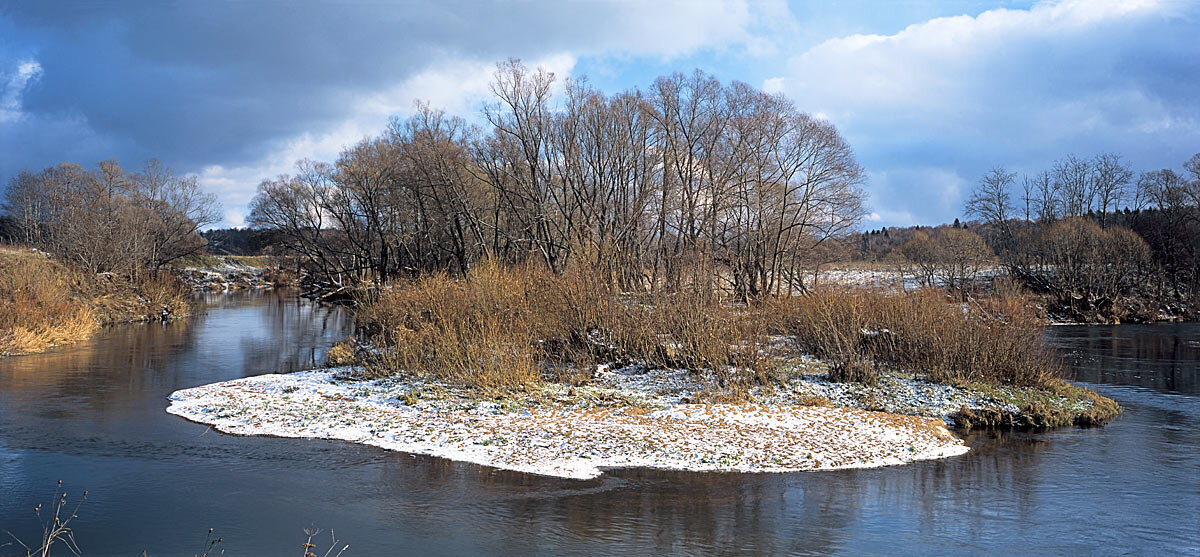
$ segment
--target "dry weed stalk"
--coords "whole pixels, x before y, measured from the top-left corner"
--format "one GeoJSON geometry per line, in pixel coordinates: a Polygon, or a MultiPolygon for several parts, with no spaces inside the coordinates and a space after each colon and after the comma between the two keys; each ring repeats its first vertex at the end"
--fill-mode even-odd
{"type": "Polygon", "coordinates": [[[43,518],[43,504],[39,504],[34,508],[34,512],[42,526],[43,532],[37,548],[29,546],[10,532],[6,531],[13,540],[25,549],[27,557],[38,556],[47,557],[54,546],[60,543],[75,555],[81,555],[81,551],[74,537],[74,533],[69,524],[77,517],[78,510],[86,500],[88,492],[84,492],[67,515],[62,514],[68,505],[68,492],[62,488],[62,480],[58,480],[49,510],[54,511],[43,518]]]}
{"type": "MultiPolygon", "coordinates": [[[[313,538],[320,533],[320,529],[306,529],[303,530],[307,537],[306,542],[302,544],[303,552],[303,557],[318,557],[312,550],[317,549],[317,545],[312,543],[313,538]]],[[[321,557],[339,557],[348,549],[349,545],[347,543],[338,549],[339,542],[331,529],[330,534],[331,539],[330,546],[321,557]],[[336,554],[333,550],[337,550],[336,554]]]]}

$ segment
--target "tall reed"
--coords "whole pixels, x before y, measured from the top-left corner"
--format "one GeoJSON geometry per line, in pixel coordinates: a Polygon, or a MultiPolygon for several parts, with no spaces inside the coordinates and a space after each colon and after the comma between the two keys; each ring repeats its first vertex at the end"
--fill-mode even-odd
{"type": "Polygon", "coordinates": [[[571,271],[559,276],[532,265],[509,267],[487,263],[478,266],[468,279],[456,280],[444,275],[434,275],[398,284],[362,304],[357,311],[385,350],[368,372],[377,375],[404,371],[436,376],[483,388],[513,388],[546,378],[563,379],[600,362],[621,361],[659,367],[674,367],[714,371],[721,380],[731,380],[738,368],[756,370],[767,363],[756,348],[766,330],[710,292],[693,291],[625,298],[593,274],[571,271]]]}

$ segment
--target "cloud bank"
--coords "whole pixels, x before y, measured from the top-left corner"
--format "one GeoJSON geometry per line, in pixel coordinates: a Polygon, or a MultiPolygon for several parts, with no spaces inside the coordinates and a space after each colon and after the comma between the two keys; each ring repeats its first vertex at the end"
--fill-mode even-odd
{"type": "Polygon", "coordinates": [[[839,125],[871,174],[873,205],[886,224],[943,223],[960,215],[963,196],[991,166],[1002,165],[1021,172],[1036,172],[1070,152],[1086,156],[1102,151],[1120,152],[1140,170],[1176,166],[1200,148],[1200,43],[1196,40],[1197,12],[1193,3],[1133,2],[1069,2],[1037,5],[1028,10],[997,9],[971,16],[943,17],[912,25],[893,35],[855,35],[828,40],[789,59],[786,74],[763,84],[792,96],[804,108],[819,112],[839,125]]]}
{"type": "Polygon", "coordinates": [[[227,224],[240,224],[243,209],[259,180],[288,168],[300,156],[331,158],[345,144],[382,130],[389,116],[407,111],[418,98],[457,112],[474,110],[472,100],[484,93],[494,62],[514,55],[569,75],[577,55],[675,57],[706,46],[747,43],[751,9],[746,2],[564,3],[505,3],[441,2],[425,4],[327,3],[294,6],[284,3],[136,3],[114,4],[70,3],[23,3],[0,7],[0,102],[0,144],[6,154],[0,162],[0,175],[6,178],[22,168],[41,167],[62,160],[89,162],[117,155],[130,165],[155,155],[179,170],[198,172],[204,185],[224,198],[227,224]]]}
{"type": "Polygon", "coordinates": [[[961,215],[962,198],[983,173],[999,163],[1019,172],[1036,172],[1067,153],[1120,152],[1140,170],[1176,166],[1200,147],[1200,3],[1160,1],[1038,3],[1020,10],[977,0],[959,4],[881,6],[871,2],[788,4],[780,2],[559,2],[313,3],[299,7],[284,3],[45,3],[0,1],[0,179],[65,160],[88,163],[115,156],[134,168],[153,155],[181,172],[193,172],[225,202],[225,224],[238,225],[259,181],[290,170],[298,158],[332,159],[342,147],[380,132],[390,116],[406,114],[417,99],[471,118],[484,96],[495,61],[514,56],[564,76],[590,70],[606,90],[645,86],[655,74],[699,68],[791,96],[800,107],[839,126],[870,175],[872,226],[945,222],[961,215]]]}

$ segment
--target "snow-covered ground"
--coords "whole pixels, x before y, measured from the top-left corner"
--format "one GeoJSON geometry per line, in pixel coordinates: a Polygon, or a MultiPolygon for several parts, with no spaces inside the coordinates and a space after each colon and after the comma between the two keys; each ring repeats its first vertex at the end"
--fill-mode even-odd
{"type": "MultiPolygon", "coordinates": [[[[935,417],[881,413],[852,408],[796,405],[795,401],[820,395],[835,403],[858,396],[818,377],[800,377],[783,387],[755,395],[752,404],[697,404],[698,383],[682,370],[611,369],[600,365],[590,385],[581,387],[552,384],[514,399],[482,400],[461,389],[417,378],[353,381],[347,368],[253,377],[176,391],[167,412],[235,434],[337,439],[525,472],[570,478],[592,478],[609,468],[640,467],[701,471],[777,472],[884,466],[964,454],[968,448],[935,417]]],[[[913,400],[938,400],[924,413],[935,412],[963,402],[933,386],[914,386],[913,400]]]]}
{"type": "MultiPolygon", "coordinates": [[[[902,288],[908,290],[919,288],[921,283],[918,277],[911,272],[903,273],[898,266],[890,265],[848,264],[832,264],[823,268],[818,273],[805,275],[812,285],[822,285],[859,286],[889,290],[902,288]]],[[[987,280],[1004,274],[1004,269],[994,266],[988,266],[980,269],[977,280],[987,280]]],[[[934,277],[935,284],[942,285],[940,278],[934,277]]]]}
{"type": "Polygon", "coordinates": [[[270,288],[272,285],[262,277],[263,269],[246,264],[229,257],[219,256],[212,256],[218,263],[207,266],[186,266],[178,270],[178,274],[182,280],[196,290],[219,291],[226,291],[247,288],[270,288]]]}

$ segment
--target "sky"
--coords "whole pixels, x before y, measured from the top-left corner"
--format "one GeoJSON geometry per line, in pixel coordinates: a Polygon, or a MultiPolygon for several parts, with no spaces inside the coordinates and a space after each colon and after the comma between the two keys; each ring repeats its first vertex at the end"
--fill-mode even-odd
{"type": "Polygon", "coordinates": [[[195,174],[203,188],[217,195],[224,207],[222,226],[241,226],[259,181],[292,171],[299,158],[333,161],[341,149],[383,131],[390,117],[410,115],[417,100],[476,121],[497,61],[513,57],[612,92],[648,87],[656,76],[702,69],[726,82],[737,80],[790,97],[803,110],[832,122],[847,139],[867,174],[870,213],[864,228],[945,223],[961,216],[964,197],[987,171],[998,165],[1019,173],[1037,173],[1068,154],[1119,153],[1138,171],[1178,167],[1200,147],[1200,0],[1069,1],[820,1],[726,0],[424,2],[369,0],[298,2],[279,0],[160,2],[0,0],[0,185],[23,169],[37,170],[64,160],[89,166],[114,156],[132,170],[154,156],[178,172],[195,174]]]}

